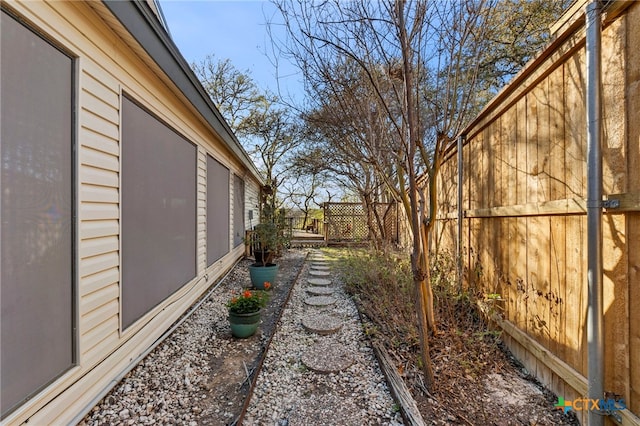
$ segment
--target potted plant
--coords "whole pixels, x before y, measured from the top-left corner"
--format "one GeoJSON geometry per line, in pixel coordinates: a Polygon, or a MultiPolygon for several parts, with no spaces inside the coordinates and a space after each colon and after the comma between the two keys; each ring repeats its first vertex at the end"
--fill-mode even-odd
{"type": "Polygon", "coordinates": [[[284,232],[284,213],[275,207],[275,191],[268,186],[263,189],[260,223],[254,227],[253,237],[251,241],[253,252],[256,262],[249,266],[249,270],[252,284],[255,288],[262,289],[265,282],[274,283],[278,270],[278,265],[274,263],[274,259],[279,252],[285,247],[286,239],[284,232]]]}
{"type": "Polygon", "coordinates": [[[231,330],[234,337],[245,338],[252,336],[256,331],[260,322],[261,309],[265,306],[268,300],[268,296],[266,292],[262,291],[257,291],[245,290],[239,295],[234,295],[226,304],[228,311],[231,330]]]}

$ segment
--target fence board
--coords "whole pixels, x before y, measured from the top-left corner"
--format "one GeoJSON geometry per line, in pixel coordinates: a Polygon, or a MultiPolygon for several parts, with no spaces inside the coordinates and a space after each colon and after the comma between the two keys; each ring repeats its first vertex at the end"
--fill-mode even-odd
{"type": "MultiPolygon", "coordinates": [[[[568,400],[584,396],[586,389],[583,383],[587,365],[586,319],[588,302],[587,290],[586,157],[585,60],[583,23],[577,22],[545,52],[545,59],[538,59],[515,80],[516,87],[510,87],[498,96],[464,132],[468,139],[462,153],[465,178],[463,184],[463,245],[470,250],[462,252],[470,283],[485,291],[499,292],[505,300],[504,317],[518,332],[504,338],[516,356],[539,378],[568,400]],[[556,368],[555,358],[568,366],[569,370],[556,368]],[[549,362],[548,352],[555,357],[549,362]],[[482,277],[475,274],[482,268],[482,277]]],[[[615,15],[605,15],[607,22],[603,27],[603,80],[604,186],[608,200],[620,200],[620,208],[606,208],[603,224],[603,250],[605,321],[605,390],[622,395],[630,410],[619,413],[633,425],[640,410],[640,285],[640,175],[636,170],[640,158],[640,51],[628,47],[640,44],[640,3],[627,3],[624,8],[615,15]]],[[[437,217],[452,218],[454,204],[448,201],[437,217]]],[[[449,173],[455,171],[456,155],[451,155],[443,167],[449,173]]],[[[442,220],[439,233],[455,226],[454,220],[442,220]]],[[[442,236],[441,243],[453,247],[456,240],[442,236]]],[[[445,198],[452,189],[448,187],[441,192],[445,198]]]]}

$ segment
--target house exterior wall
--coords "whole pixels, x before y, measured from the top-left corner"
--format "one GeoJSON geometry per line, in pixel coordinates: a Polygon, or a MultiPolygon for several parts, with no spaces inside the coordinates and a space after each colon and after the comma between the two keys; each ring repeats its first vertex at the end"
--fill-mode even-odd
{"type": "MultiPolygon", "coordinates": [[[[504,340],[528,371],[566,400],[585,397],[587,390],[587,282],[586,159],[587,145],[584,21],[580,5],[575,6],[576,14],[559,26],[556,40],[518,75],[483,111],[464,132],[466,143],[463,149],[463,183],[457,180],[457,151],[454,146],[441,170],[439,189],[438,240],[440,250],[455,253],[457,234],[457,186],[463,187],[462,257],[465,285],[489,294],[500,294],[502,301],[497,303],[504,340]]],[[[604,318],[605,390],[620,395],[628,408],[619,413],[627,424],[638,424],[640,413],[640,323],[638,266],[640,261],[638,221],[640,195],[636,167],[640,150],[640,89],[640,58],[637,47],[640,18],[640,5],[636,2],[614,2],[605,9],[602,37],[603,187],[607,197],[621,200],[620,209],[606,209],[603,219],[604,318]]],[[[587,411],[576,413],[584,422],[587,411]]]]}
{"type": "MultiPolygon", "coordinates": [[[[226,271],[244,254],[242,245],[235,247],[229,240],[229,253],[208,267],[206,260],[206,155],[211,155],[233,173],[244,177],[247,194],[253,195],[259,179],[223,140],[139,44],[127,34],[120,23],[101,2],[73,2],[3,1],[3,7],[45,38],[74,56],[76,69],[76,161],[77,223],[75,287],[77,360],[76,365],[3,419],[3,424],[67,424],[116,383],[119,376],[226,271]],[[123,92],[197,147],[196,178],[196,276],[124,330],[122,326],[121,251],[121,109],[123,92]]],[[[236,213],[230,205],[230,225],[236,213]]]]}

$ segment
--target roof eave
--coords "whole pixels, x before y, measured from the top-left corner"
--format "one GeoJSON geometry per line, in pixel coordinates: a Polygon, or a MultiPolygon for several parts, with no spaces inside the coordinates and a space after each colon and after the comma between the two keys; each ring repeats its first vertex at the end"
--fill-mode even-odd
{"type": "Polygon", "coordinates": [[[206,92],[177,47],[147,4],[142,0],[123,1],[119,0],[102,0],[104,4],[123,26],[186,97],[193,106],[230,149],[258,181],[263,184],[263,178],[229,126],[210,99],[206,92]]]}

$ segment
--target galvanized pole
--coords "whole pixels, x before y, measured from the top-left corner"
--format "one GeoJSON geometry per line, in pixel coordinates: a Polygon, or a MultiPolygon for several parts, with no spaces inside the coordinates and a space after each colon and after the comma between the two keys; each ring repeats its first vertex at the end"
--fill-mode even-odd
{"type": "MultiPolygon", "coordinates": [[[[604,375],[603,348],[603,279],[602,256],[602,169],[601,138],[602,134],[601,121],[601,68],[600,62],[601,48],[601,27],[600,4],[598,0],[594,0],[586,6],[586,79],[587,102],[586,106],[587,124],[587,228],[588,262],[588,301],[587,324],[588,352],[588,398],[592,400],[602,399],[604,395],[603,379],[604,375]]],[[[603,414],[592,409],[588,415],[588,425],[593,426],[601,426],[604,422],[603,414]]]]}
{"type": "Polygon", "coordinates": [[[457,161],[458,169],[457,214],[457,248],[456,246],[457,263],[458,292],[462,294],[463,272],[463,261],[462,252],[463,238],[462,234],[463,230],[463,180],[464,176],[463,171],[463,147],[465,140],[464,136],[460,135],[457,140],[457,161]]]}

